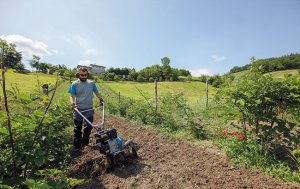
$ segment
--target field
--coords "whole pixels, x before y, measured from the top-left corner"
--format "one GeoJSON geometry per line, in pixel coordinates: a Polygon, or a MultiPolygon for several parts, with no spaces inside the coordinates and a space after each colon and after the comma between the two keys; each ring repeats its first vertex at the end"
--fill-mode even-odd
{"type": "MultiPolygon", "coordinates": [[[[158,82],[158,96],[170,93],[174,94],[183,93],[186,98],[191,105],[204,104],[206,96],[205,95],[205,84],[201,82],[192,81],[190,82],[158,82]]],[[[25,74],[10,72],[6,72],[6,87],[8,90],[12,90],[12,88],[16,88],[22,93],[29,93],[35,90],[41,90],[42,87],[38,88],[38,81],[40,86],[43,84],[55,84],[57,78],[53,75],[49,75],[40,73],[33,73],[25,74]]],[[[116,92],[121,94],[123,96],[130,97],[136,99],[143,99],[145,98],[150,99],[154,97],[154,83],[123,82],[103,82],[102,84],[109,87],[116,92]]],[[[209,98],[212,98],[216,90],[214,87],[209,86],[209,98]]],[[[68,84],[64,84],[64,91],[67,95],[68,84]]],[[[4,95],[1,92],[0,96],[4,95]]]]}
{"type": "Polygon", "coordinates": [[[284,76],[284,75],[288,74],[286,75],[291,75],[296,77],[300,77],[299,71],[295,69],[296,70],[287,70],[272,72],[269,74],[274,78],[283,78],[284,76]]]}
{"type": "MultiPolygon", "coordinates": [[[[6,81],[6,86],[7,90],[12,90],[12,88],[16,88],[22,93],[27,93],[31,92],[35,90],[42,90],[41,86],[44,84],[55,84],[56,80],[56,78],[54,75],[50,75],[39,73],[31,73],[25,74],[19,73],[15,73],[11,71],[7,71],[5,75],[6,81]],[[40,86],[39,88],[38,86],[38,81],[40,86]]],[[[4,95],[1,92],[0,96],[4,95]]]]}
{"type": "MultiPolygon", "coordinates": [[[[177,94],[182,92],[186,98],[191,105],[197,106],[197,104],[203,105],[205,102],[205,84],[201,82],[158,82],[158,97],[167,93],[177,94]]],[[[120,93],[121,95],[129,97],[136,99],[142,99],[145,97],[149,99],[154,98],[154,83],[147,83],[127,82],[104,82],[103,85],[108,86],[113,90],[120,93]]],[[[212,98],[217,89],[209,86],[209,98],[212,98]]]]}
{"type": "MultiPolygon", "coordinates": [[[[27,157],[34,162],[50,162],[49,158],[56,159],[61,159],[63,170],[62,176],[54,176],[61,179],[56,182],[60,182],[66,177],[79,180],[76,188],[300,188],[297,173],[290,174],[283,168],[274,166],[272,171],[264,170],[259,167],[247,166],[243,166],[237,163],[256,161],[262,158],[264,163],[267,156],[254,156],[251,151],[255,152],[261,147],[248,141],[244,139],[243,130],[225,123],[225,113],[232,113],[229,108],[222,111],[221,106],[216,107],[212,106],[207,109],[202,109],[197,112],[186,107],[184,103],[170,95],[165,98],[171,100],[160,104],[157,115],[148,109],[154,108],[143,101],[106,101],[106,116],[104,128],[115,128],[124,142],[128,139],[132,139],[139,157],[122,166],[105,173],[107,164],[104,154],[99,153],[94,135],[92,133],[90,145],[77,152],[71,150],[73,133],[73,126],[68,90],[70,84],[68,80],[60,83],[55,94],[54,100],[42,126],[40,141],[47,140],[40,149],[40,153],[27,157]],[[237,162],[228,155],[227,148],[239,157],[241,161],[237,162]],[[59,155],[53,150],[54,154],[48,157],[47,153],[41,153],[48,149],[58,150],[59,155]],[[233,131],[240,135],[233,134],[232,130],[233,131]],[[282,176],[284,172],[287,176],[282,176]]],[[[205,84],[197,81],[188,82],[158,82],[158,97],[168,93],[176,94],[183,93],[191,107],[196,107],[205,103],[205,84]]],[[[46,83],[54,84],[56,80],[55,76],[34,73],[22,74],[6,72],[7,89],[12,89],[16,87],[22,92],[31,92],[38,89],[38,80],[40,85],[46,83]]],[[[154,83],[124,82],[101,82],[97,86],[107,87],[120,94],[135,99],[152,99],[154,95],[154,83]]],[[[47,99],[42,98],[35,101],[42,109],[32,111],[31,115],[23,119],[22,114],[18,115],[14,112],[13,126],[29,125],[34,126],[38,123],[45,106],[40,102],[47,99]]],[[[209,98],[212,99],[218,89],[209,86],[209,98]]],[[[285,73],[278,72],[272,75],[276,78],[281,78],[285,73]]],[[[49,180],[37,180],[35,184],[45,184],[49,180]]],[[[15,137],[22,137],[18,130],[13,130],[15,137]]],[[[96,112],[94,122],[98,122],[101,116],[96,112]]],[[[52,179],[54,175],[45,175],[45,179],[52,179]]],[[[37,185],[31,188],[39,188],[43,185],[37,185]]],[[[107,94],[103,100],[110,98],[107,94]]],[[[6,157],[10,155],[3,155],[0,159],[6,157]]],[[[23,102],[24,110],[27,104],[23,102]]],[[[27,139],[33,139],[29,134],[27,139]]],[[[23,138],[19,141],[27,141],[23,138]]],[[[23,165],[19,161],[17,165],[23,165]]],[[[0,114],[6,118],[5,114],[0,114]]],[[[10,100],[9,107],[12,105],[10,100]]],[[[292,72],[296,75],[296,71],[292,72]]]]}

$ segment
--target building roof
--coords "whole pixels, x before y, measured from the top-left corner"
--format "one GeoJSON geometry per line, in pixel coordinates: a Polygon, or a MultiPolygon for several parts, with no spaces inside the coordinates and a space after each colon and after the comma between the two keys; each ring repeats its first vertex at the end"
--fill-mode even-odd
{"type": "Polygon", "coordinates": [[[90,66],[95,67],[101,67],[105,68],[105,66],[103,66],[95,64],[90,64],[90,66]]]}
{"type": "Polygon", "coordinates": [[[78,65],[77,68],[82,67],[92,68],[93,67],[105,68],[105,66],[103,66],[95,64],[90,64],[89,66],[83,65],[78,65]]]}

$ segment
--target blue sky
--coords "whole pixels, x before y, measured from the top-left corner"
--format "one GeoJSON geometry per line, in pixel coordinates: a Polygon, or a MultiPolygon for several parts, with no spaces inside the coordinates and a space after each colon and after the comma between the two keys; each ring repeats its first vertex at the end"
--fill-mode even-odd
{"type": "Polygon", "coordinates": [[[227,72],[234,66],[242,66],[249,63],[250,58],[254,56],[259,59],[273,57],[277,57],[292,53],[300,53],[300,0],[8,0],[0,0],[1,14],[0,38],[16,44],[18,48],[23,54],[23,61],[27,68],[31,69],[28,63],[33,54],[40,56],[42,61],[56,65],[63,64],[70,68],[74,68],[79,64],[87,64],[92,63],[108,67],[131,68],[139,70],[147,66],[161,63],[160,59],[166,56],[170,58],[172,67],[190,70],[195,77],[201,74],[222,74],[227,72]]]}

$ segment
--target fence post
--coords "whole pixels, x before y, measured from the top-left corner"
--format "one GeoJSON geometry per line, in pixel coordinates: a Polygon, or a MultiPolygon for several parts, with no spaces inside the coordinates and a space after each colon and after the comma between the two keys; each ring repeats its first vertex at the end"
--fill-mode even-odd
{"type": "Polygon", "coordinates": [[[155,109],[155,113],[157,113],[157,106],[158,108],[157,102],[158,104],[157,99],[157,80],[155,80],[154,85],[155,83],[155,88],[154,95],[155,93],[154,100],[155,98],[154,103],[155,109]]]}
{"type": "Polygon", "coordinates": [[[208,107],[208,79],[206,79],[206,110],[208,107]]]}
{"type": "Polygon", "coordinates": [[[118,96],[118,100],[120,105],[121,100],[121,96],[119,91],[118,96]]]}

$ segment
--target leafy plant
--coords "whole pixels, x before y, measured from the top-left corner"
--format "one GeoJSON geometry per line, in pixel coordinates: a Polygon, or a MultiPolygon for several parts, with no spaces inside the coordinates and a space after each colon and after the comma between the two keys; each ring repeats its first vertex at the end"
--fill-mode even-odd
{"type": "Polygon", "coordinates": [[[293,160],[295,160],[297,164],[299,172],[300,174],[300,149],[295,149],[291,151],[291,155],[293,156],[293,160]]]}
{"type": "Polygon", "coordinates": [[[240,111],[240,122],[245,133],[248,131],[255,133],[258,142],[262,142],[266,145],[271,145],[275,143],[285,143],[286,145],[293,146],[299,144],[299,139],[297,133],[293,132],[298,120],[300,109],[300,80],[289,76],[287,76],[282,80],[275,80],[268,75],[263,75],[257,68],[253,68],[250,73],[241,79],[238,80],[228,87],[221,89],[218,94],[220,102],[225,102],[233,105],[240,111]]]}
{"type": "MultiPolygon", "coordinates": [[[[229,83],[217,92],[217,99],[219,103],[230,109],[234,108],[239,111],[238,123],[232,120],[232,124],[237,129],[243,133],[242,140],[238,141],[229,135],[222,133],[226,137],[222,137],[221,131],[219,131],[220,135],[217,139],[218,143],[227,153],[234,163],[257,169],[266,172],[275,177],[299,183],[300,179],[300,175],[292,169],[291,159],[296,159],[292,153],[289,155],[287,147],[292,148],[299,146],[299,133],[295,127],[299,121],[300,99],[300,80],[291,76],[287,76],[281,80],[276,80],[268,75],[263,75],[259,68],[252,68],[250,72],[242,78],[238,78],[229,83]]],[[[295,150],[294,154],[297,154],[297,150],[295,150]]]]}
{"type": "MultiPolygon", "coordinates": [[[[0,151],[0,183],[4,183],[1,185],[20,187],[23,181],[28,179],[28,183],[32,183],[32,179],[35,179],[35,173],[42,168],[46,168],[49,163],[53,165],[64,167],[63,166],[68,156],[67,150],[69,139],[66,135],[65,131],[66,127],[70,125],[69,120],[65,119],[65,117],[71,117],[69,107],[66,103],[57,102],[57,103],[51,103],[55,92],[55,90],[51,98],[41,95],[42,98],[38,98],[37,100],[33,100],[28,96],[23,94],[19,94],[17,89],[8,93],[7,104],[9,104],[10,115],[11,133],[13,137],[11,138],[7,128],[1,127],[0,131],[0,151]],[[9,142],[12,139],[15,145],[13,152],[9,142]]],[[[2,110],[0,110],[0,124],[4,126],[8,124],[7,114],[2,110]]],[[[32,187],[46,187],[45,182],[38,179],[32,187]]]]}

